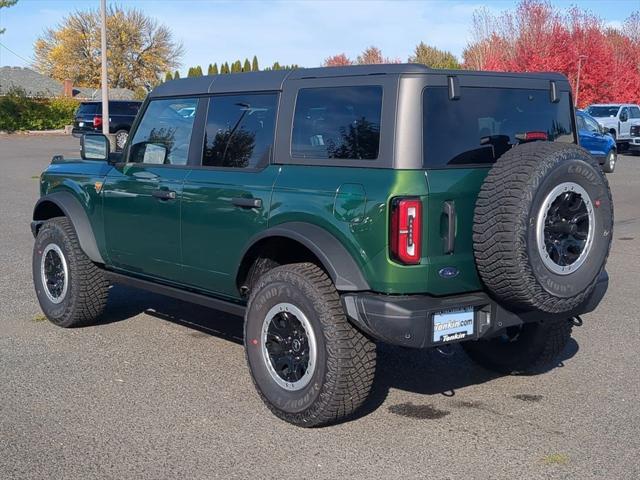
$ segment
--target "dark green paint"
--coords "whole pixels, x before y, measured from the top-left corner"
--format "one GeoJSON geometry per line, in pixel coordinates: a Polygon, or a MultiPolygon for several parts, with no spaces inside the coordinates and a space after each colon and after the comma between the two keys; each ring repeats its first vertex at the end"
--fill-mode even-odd
{"type": "Polygon", "coordinates": [[[284,165],[272,165],[260,171],[250,171],[128,164],[115,168],[103,162],[67,161],[51,165],[43,174],[41,194],[64,190],[72,192],[87,211],[101,253],[111,267],[164,280],[229,298],[239,298],[236,282],[237,270],[252,237],[270,227],[289,222],[308,222],[323,228],[339,240],[356,261],[373,291],[394,294],[428,293],[442,295],[478,290],[481,286],[476,273],[473,257],[471,233],[475,198],[488,169],[404,170],[284,165]],[[389,207],[391,198],[403,195],[420,197],[423,203],[423,258],[418,266],[402,266],[391,260],[388,253],[389,207]],[[454,201],[457,214],[455,253],[444,255],[442,209],[444,201],[454,201]],[[261,199],[263,208],[243,208],[233,205],[232,199],[240,197],[261,199]],[[177,193],[176,200],[160,200],[152,196],[151,191],[169,188],[177,193]],[[444,267],[456,267],[460,273],[454,278],[444,279],[437,273],[444,267]],[[96,192],[95,181],[104,182],[100,193],[96,192]]]}

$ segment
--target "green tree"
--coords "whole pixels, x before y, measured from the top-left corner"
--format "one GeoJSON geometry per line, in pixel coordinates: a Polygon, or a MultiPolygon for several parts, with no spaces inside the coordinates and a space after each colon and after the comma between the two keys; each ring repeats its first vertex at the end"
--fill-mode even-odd
{"type": "Polygon", "coordinates": [[[238,61],[233,62],[231,66],[231,73],[237,73],[242,72],[242,65],[239,59],[238,61]]]}
{"type": "Polygon", "coordinates": [[[216,75],[219,73],[217,63],[213,63],[215,64],[209,64],[207,75],[216,75]]]}
{"type": "Polygon", "coordinates": [[[180,79],[180,74],[178,70],[176,70],[173,77],[175,79],[180,79]]]}
{"type": "Polygon", "coordinates": [[[199,65],[194,69],[195,75],[195,76],[199,76],[197,77],[203,76],[203,71],[201,66],[199,65]]]}
{"type": "MultiPolygon", "coordinates": [[[[110,87],[135,89],[139,85],[156,84],[166,71],[180,66],[179,60],[183,53],[183,47],[174,40],[169,28],[159,24],[139,10],[110,7],[107,12],[108,74],[110,87]]],[[[55,28],[47,29],[34,43],[34,66],[39,72],[60,81],[70,79],[78,86],[96,87],[100,86],[101,44],[100,37],[101,27],[100,13],[96,10],[70,12],[55,28]]]]}
{"type": "Polygon", "coordinates": [[[281,70],[281,66],[280,66],[279,62],[275,61],[272,67],[272,70],[281,70]]]}
{"type": "MultiPolygon", "coordinates": [[[[0,9],[10,7],[16,4],[18,0],[0,0],[0,9]]],[[[4,28],[0,28],[0,34],[4,33],[5,31],[5,29],[4,28]]]]}
{"type": "Polygon", "coordinates": [[[243,72],[249,72],[252,70],[251,65],[251,64],[248,59],[249,58],[245,58],[245,60],[242,69],[243,72]]]}
{"type": "Polygon", "coordinates": [[[167,72],[165,76],[165,82],[168,81],[174,80],[173,79],[173,77],[171,72],[167,72]]]}
{"type": "Polygon", "coordinates": [[[229,74],[230,72],[230,68],[227,62],[225,62],[221,67],[221,74],[229,74]]]}
{"type": "Polygon", "coordinates": [[[190,77],[196,76],[194,74],[194,69],[193,67],[189,67],[187,74],[188,79],[190,77]]]}
{"type": "Polygon", "coordinates": [[[420,63],[432,68],[447,69],[460,69],[461,65],[455,56],[450,52],[442,50],[429,46],[422,42],[416,46],[413,56],[409,57],[409,62],[414,63],[420,63]]]}
{"type": "Polygon", "coordinates": [[[252,61],[251,70],[255,72],[260,70],[259,67],[257,56],[254,55],[252,61]]]}

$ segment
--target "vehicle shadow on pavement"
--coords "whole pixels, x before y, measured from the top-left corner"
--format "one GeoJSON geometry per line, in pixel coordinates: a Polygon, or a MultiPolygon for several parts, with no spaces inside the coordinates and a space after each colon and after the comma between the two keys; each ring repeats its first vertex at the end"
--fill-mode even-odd
{"type": "MultiPolygon", "coordinates": [[[[378,343],[377,350],[378,358],[372,392],[365,405],[345,422],[364,417],[381,407],[384,403],[391,388],[427,396],[438,395],[454,397],[459,390],[493,380],[502,376],[474,364],[459,345],[452,345],[446,356],[433,349],[429,350],[413,349],[378,343]]],[[[195,330],[198,336],[208,335],[231,341],[239,345],[243,345],[243,318],[204,307],[133,288],[116,285],[111,289],[106,312],[102,324],[124,321],[142,313],[195,330]]],[[[572,338],[557,361],[539,374],[564,366],[564,362],[574,356],[579,351],[579,344],[572,338]]]]}
{"type": "Polygon", "coordinates": [[[243,345],[243,321],[240,317],[162,295],[119,285],[115,285],[110,288],[108,306],[100,324],[107,324],[127,320],[142,313],[177,324],[186,326],[199,332],[231,341],[239,345],[243,345]]]}

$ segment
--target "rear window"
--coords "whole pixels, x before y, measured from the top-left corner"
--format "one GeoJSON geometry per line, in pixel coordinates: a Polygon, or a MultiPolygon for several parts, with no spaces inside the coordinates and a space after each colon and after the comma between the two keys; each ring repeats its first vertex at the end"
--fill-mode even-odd
{"type": "Polygon", "coordinates": [[[459,100],[450,100],[447,87],[429,87],[424,90],[423,101],[423,138],[424,166],[428,168],[473,164],[491,164],[513,146],[526,140],[525,135],[545,138],[551,141],[573,143],[574,138],[571,114],[570,98],[568,92],[561,92],[558,103],[550,103],[548,90],[536,90],[462,87],[459,100]]]}
{"type": "Polygon", "coordinates": [[[373,160],[378,158],[382,101],[382,88],[378,86],[350,86],[348,87],[332,87],[301,89],[298,93],[293,124],[291,153],[294,158],[312,158],[373,160]]]}
{"type": "Polygon", "coordinates": [[[591,116],[596,117],[616,117],[620,108],[619,104],[614,106],[592,106],[587,109],[587,111],[591,116]]]}
{"type": "Polygon", "coordinates": [[[100,104],[98,103],[81,103],[78,108],[77,113],[77,115],[93,115],[99,112],[98,108],[100,104]]]}
{"type": "Polygon", "coordinates": [[[131,116],[135,116],[140,108],[140,104],[136,102],[132,103],[128,102],[115,102],[109,104],[110,114],[116,115],[131,116]]]}

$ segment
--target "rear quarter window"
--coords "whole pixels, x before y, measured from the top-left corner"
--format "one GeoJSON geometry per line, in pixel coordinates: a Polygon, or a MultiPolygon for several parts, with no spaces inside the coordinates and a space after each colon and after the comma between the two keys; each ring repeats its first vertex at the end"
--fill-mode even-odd
{"type": "Polygon", "coordinates": [[[550,102],[548,90],[538,90],[462,87],[459,100],[450,100],[447,87],[427,87],[423,92],[423,159],[425,168],[440,168],[450,166],[480,164],[490,164],[515,145],[522,142],[526,133],[544,134],[548,140],[571,143],[575,142],[570,95],[562,91],[558,103],[550,102]]]}
{"type": "Polygon", "coordinates": [[[98,108],[100,104],[98,103],[81,103],[78,108],[76,114],[79,115],[93,115],[99,113],[100,109],[98,108]]]}
{"type": "Polygon", "coordinates": [[[310,88],[299,90],[296,102],[292,133],[291,155],[295,158],[374,160],[378,158],[380,139],[380,129],[382,105],[382,86],[345,86],[343,87],[332,87],[310,88]]]}

